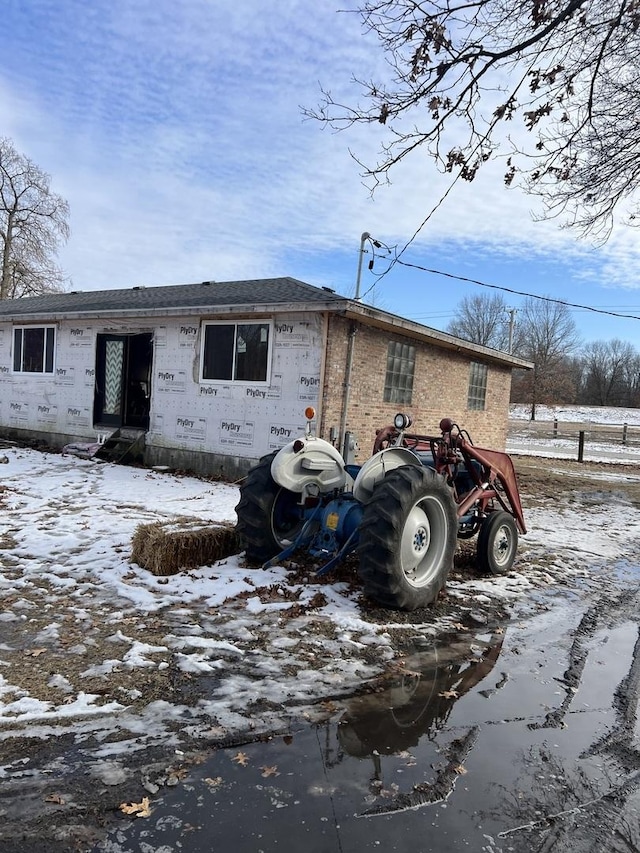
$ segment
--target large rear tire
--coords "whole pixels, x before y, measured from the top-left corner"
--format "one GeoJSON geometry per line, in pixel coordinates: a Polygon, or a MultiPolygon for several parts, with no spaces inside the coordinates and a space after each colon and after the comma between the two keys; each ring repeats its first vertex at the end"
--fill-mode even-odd
{"type": "Polygon", "coordinates": [[[515,521],[509,512],[500,510],[492,513],[486,518],[480,529],[477,545],[477,566],[482,573],[505,574],[512,568],[516,554],[518,542],[518,533],[515,521]]]}
{"type": "Polygon", "coordinates": [[[257,465],[249,471],[240,488],[240,500],[236,507],[238,536],[249,563],[262,564],[282,551],[296,536],[303,524],[302,513],[298,505],[299,495],[281,487],[271,477],[271,463],[277,451],[260,459],[257,465]]]}
{"type": "Polygon", "coordinates": [[[359,572],[363,583],[365,594],[383,606],[399,609],[411,610],[431,604],[444,585],[452,564],[456,545],[457,519],[453,497],[443,478],[430,469],[407,465],[392,470],[376,488],[364,509],[358,549],[360,564],[359,572]]]}

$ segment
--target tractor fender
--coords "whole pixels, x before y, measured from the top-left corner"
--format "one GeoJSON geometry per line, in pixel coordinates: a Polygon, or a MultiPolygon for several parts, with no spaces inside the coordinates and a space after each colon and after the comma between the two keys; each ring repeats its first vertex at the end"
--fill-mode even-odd
{"type": "Polygon", "coordinates": [[[423,467],[419,457],[411,450],[401,447],[392,447],[381,450],[364,463],[356,477],[353,489],[354,497],[359,501],[364,503],[372,496],[375,486],[381,481],[388,472],[404,465],[411,465],[423,467]]]}
{"type": "Polygon", "coordinates": [[[280,449],[271,463],[271,475],[278,485],[294,493],[302,493],[304,489],[310,485],[317,486],[321,494],[344,488],[348,478],[342,456],[334,446],[323,439],[311,436],[306,436],[292,441],[280,449]]]}

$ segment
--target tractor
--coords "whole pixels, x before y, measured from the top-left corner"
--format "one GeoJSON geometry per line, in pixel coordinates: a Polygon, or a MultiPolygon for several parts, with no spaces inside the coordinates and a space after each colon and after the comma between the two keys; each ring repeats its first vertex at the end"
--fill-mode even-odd
{"type": "Polygon", "coordinates": [[[332,443],[315,436],[311,428],[316,412],[309,406],[304,434],[262,459],[249,472],[241,486],[237,514],[237,532],[248,562],[266,568],[303,551],[319,566],[317,574],[327,573],[351,552],[358,552],[360,576],[365,594],[381,606],[410,611],[433,603],[447,580],[458,539],[477,537],[476,560],[479,571],[501,575],[511,570],[516,554],[519,533],[527,533],[513,463],[508,454],[475,446],[469,434],[448,418],[441,419],[439,436],[410,433],[411,417],[403,413],[396,414],[393,424],[377,431],[372,456],[361,465],[347,464],[332,443]]]}

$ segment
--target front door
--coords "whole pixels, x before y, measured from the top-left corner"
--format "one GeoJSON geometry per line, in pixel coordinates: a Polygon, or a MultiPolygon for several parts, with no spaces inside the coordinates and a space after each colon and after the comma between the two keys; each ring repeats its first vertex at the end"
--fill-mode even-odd
{"type": "Polygon", "coordinates": [[[151,387],[152,335],[146,333],[132,335],[98,334],[97,338],[94,407],[94,421],[96,425],[114,428],[125,427],[148,429],[151,387]]]}

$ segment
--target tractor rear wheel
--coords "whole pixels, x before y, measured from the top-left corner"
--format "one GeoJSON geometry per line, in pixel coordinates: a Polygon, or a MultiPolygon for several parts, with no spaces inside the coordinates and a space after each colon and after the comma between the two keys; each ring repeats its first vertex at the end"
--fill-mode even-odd
{"type": "Polygon", "coordinates": [[[245,549],[247,561],[254,564],[262,564],[283,550],[296,536],[303,524],[302,514],[298,505],[299,495],[281,487],[275,483],[271,474],[271,463],[277,451],[262,458],[255,467],[251,469],[240,487],[240,500],[236,507],[237,521],[237,531],[241,546],[245,549]]]}
{"type": "Polygon", "coordinates": [[[483,522],[478,536],[477,549],[477,566],[481,572],[495,574],[505,574],[512,568],[516,555],[518,540],[518,533],[515,521],[510,513],[501,510],[491,513],[483,522]]]}
{"type": "Polygon", "coordinates": [[[456,545],[457,519],[453,497],[443,478],[432,470],[411,465],[405,465],[391,471],[374,490],[372,497],[364,507],[358,550],[360,561],[359,572],[367,595],[383,606],[411,610],[431,604],[443,587],[452,564],[456,545]]]}

